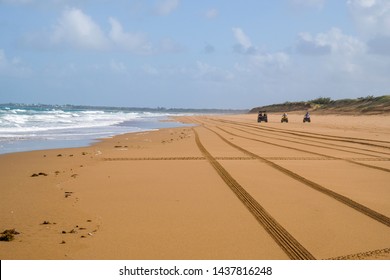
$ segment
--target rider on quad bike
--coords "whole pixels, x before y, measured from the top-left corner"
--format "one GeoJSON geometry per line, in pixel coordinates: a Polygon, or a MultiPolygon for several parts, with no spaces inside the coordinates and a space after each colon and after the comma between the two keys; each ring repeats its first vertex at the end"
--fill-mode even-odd
{"type": "Polygon", "coordinates": [[[258,122],[263,122],[261,121],[268,122],[268,117],[266,111],[259,111],[258,116],[258,122]]]}
{"type": "Polygon", "coordinates": [[[303,119],[304,124],[306,122],[311,122],[309,111],[308,113],[307,111],[303,119]]]}
{"type": "Polygon", "coordinates": [[[281,120],[281,123],[285,122],[288,123],[288,120],[287,113],[283,113],[281,120]]]}

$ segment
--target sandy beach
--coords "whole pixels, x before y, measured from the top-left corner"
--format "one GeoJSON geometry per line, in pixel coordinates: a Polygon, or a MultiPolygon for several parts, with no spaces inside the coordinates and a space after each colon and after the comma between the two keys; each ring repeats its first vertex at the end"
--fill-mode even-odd
{"type": "Polygon", "coordinates": [[[0,232],[11,229],[17,232],[13,240],[0,242],[0,260],[20,259],[99,260],[123,259],[138,260],[156,259],[191,260],[267,259],[274,260],[303,259],[390,259],[390,117],[385,115],[369,116],[348,116],[330,115],[312,116],[312,123],[302,123],[302,115],[290,114],[288,123],[280,123],[280,115],[269,115],[269,123],[257,123],[256,115],[220,115],[181,117],[180,121],[188,123],[188,127],[162,129],[157,131],[126,134],[103,140],[88,147],[27,152],[0,155],[0,232]]]}

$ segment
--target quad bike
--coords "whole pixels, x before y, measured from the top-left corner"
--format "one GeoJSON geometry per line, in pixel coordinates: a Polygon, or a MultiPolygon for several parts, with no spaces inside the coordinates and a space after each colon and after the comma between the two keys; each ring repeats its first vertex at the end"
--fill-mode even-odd
{"type": "Polygon", "coordinates": [[[259,123],[263,121],[266,122],[268,122],[268,118],[266,112],[267,111],[259,111],[258,115],[258,119],[257,120],[259,123]]]}
{"type": "Polygon", "coordinates": [[[286,116],[282,116],[281,121],[281,123],[285,122],[288,123],[288,117],[286,116]]]}
{"type": "Polygon", "coordinates": [[[311,120],[309,116],[304,116],[303,120],[304,124],[306,122],[311,122],[311,120]]]}

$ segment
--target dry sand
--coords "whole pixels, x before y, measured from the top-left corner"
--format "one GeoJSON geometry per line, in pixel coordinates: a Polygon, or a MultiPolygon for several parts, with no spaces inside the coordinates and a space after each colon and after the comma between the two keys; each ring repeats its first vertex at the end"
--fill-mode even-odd
{"type": "Polygon", "coordinates": [[[194,123],[198,126],[122,135],[83,148],[39,151],[0,155],[0,232],[15,228],[18,233],[11,242],[0,242],[0,259],[244,259],[390,259],[390,116],[312,116],[312,123],[302,124],[302,115],[290,115],[288,124],[280,122],[280,115],[269,115],[270,122],[258,124],[255,115],[184,117],[183,122],[194,123]]]}

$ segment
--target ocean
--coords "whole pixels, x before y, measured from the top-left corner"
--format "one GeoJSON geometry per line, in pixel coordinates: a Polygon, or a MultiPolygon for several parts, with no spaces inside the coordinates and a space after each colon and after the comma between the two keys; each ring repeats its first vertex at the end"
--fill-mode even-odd
{"type": "Polygon", "coordinates": [[[179,113],[159,111],[153,109],[149,109],[98,107],[86,107],[66,105],[67,106],[33,105],[8,104],[4,105],[0,105],[0,154],[36,150],[87,146],[101,138],[105,138],[120,134],[126,133],[156,130],[161,128],[185,126],[177,122],[160,122],[174,116],[190,115],[192,113],[179,112],[179,113]]]}

